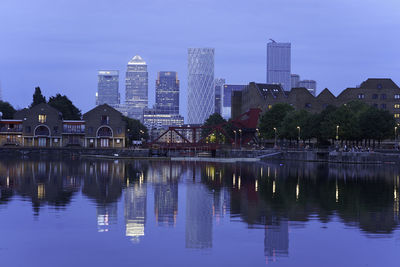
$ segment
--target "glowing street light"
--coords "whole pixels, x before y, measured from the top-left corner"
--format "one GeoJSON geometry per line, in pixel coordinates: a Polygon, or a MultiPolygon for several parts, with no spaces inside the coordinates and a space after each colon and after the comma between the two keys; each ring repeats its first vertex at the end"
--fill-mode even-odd
{"type": "Polygon", "coordinates": [[[338,142],[339,134],[338,136],[339,127],[341,126],[337,125],[336,128],[336,139],[338,142]]]}
{"type": "Polygon", "coordinates": [[[300,141],[300,139],[301,127],[299,126],[297,126],[298,132],[298,141],[300,141]]]}
{"type": "Polygon", "coordinates": [[[274,137],[275,135],[274,140],[274,148],[276,148],[277,144],[277,128],[276,127],[272,128],[274,129],[274,137]]]}

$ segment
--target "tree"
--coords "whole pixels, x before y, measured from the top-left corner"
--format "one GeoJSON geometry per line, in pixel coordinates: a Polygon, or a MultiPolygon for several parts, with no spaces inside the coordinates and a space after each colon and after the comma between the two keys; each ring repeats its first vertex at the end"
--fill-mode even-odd
{"type": "Polygon", "coordinates": [[[259,127],[260,129],[260,134],[265,138],[274,138],[275,136],[275,132],[274,128],[276,128],[279,133],[283,121],[286,115],[290,112],[294,110],[294,109],[291,105],[284,103],[278,103],[274,105],[273,105],[271,109],[266,111],[262,116],[260,119],[259,127]]]}
{"type": "Polygon", "coordinates": [[[310,128],[311,124],[309,123],[310,121],[309,117],[311,116],[310,113],[304,110],[293,110],[286,114],[284,118],[281,126],[281,130],[279,136],[291,140],[300,138],[302,140],[311,139],[311,134],[312,130],[310,128]]]}
{"type": "MultiPolygon", "coordinates": [[[[222,133],[218,132],[213,132],[212,127],[218,125],[223,124],[227,122],[220,114],[216,113],[210,115],[203,125],[205,128],[202,129],[202,134],[201,132],[202,137],[208,137],[210,142],[217,143],[225,142],[226,138],[222,133]]],[[[224,129],[227,134],[228,129],[227,125],[224,125],[223,129],[224,129]]]]}
{"type": "Polygon", "coordinates": [[[55,96],[50,98],[48,102],[48,104],[62,113],[63,119],[70,120],[80,120],[82,115],[80,110],[74,105],[73,104],[71,100],[69,100],[67,96],[59,94],[55,96]]]}
{"type": "Polygon", "coordinates": [[[0,111],[2,114],[2,118],[5,119],[12,119],[16,111],[10,103],[6,102],[4,102],[0,100],[0,111]]]}
{"type": "Polygon", "coordinates": [[[133,139],[134,140],[140,140],[145,139],[146,141],[149,137],[147,128],[138,120],[123,116],[122,118],[126,123],[127,145],[128,144],[132,144],[133,139]]]}
{"type": "Polygon", "coordinates": [[[46,103],[46,98],[42,95],[40,87],[36,87],[35,90],[35,91],[33,95],[33,101],[31,105],[29,106],[31,107],[35,106],[41,103],[46,103]]]}
{"type": "Polygon", "coordinates": [[[370,107],[360,114],[359,123],[362,134],[363,139],[368,140],[376,140],[380,141],[387,138],[394,136],[394,128],[396,124],[395,120],[392,114],[391,114],[386,110],[381,110],[374,107],[370,107]]]}

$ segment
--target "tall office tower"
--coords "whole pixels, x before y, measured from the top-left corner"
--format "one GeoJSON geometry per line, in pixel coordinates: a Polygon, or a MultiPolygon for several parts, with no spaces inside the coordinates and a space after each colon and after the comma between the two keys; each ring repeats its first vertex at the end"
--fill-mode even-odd
{"type": "Polygon", "coordinates": [[[215,108],[214,113],[216,113],[221,114],[222,110],[221,102],[222,98],[223,85],[225,84],[225,79],[221,78],[217,78],[214,80],[215,96],[215,108]]]}
{"type": "Polygon", "coordinates": [[[109,104],[107,105],[114,106],[120,104],[119,83],[119,72],[115,70],[99,70],[98,73],[98,90],[96,94],[96,105],[109,104]]]}
{"type": "Polygon", "coordinates": [[[272,40],[271,42],[267,44],[267,84],[281,84],[282,88],[288,92],[291,88],[291,43],[278,43],[272,40]]]}
{"type": "Polygon", "coordinates": [[[214,76],[214,48],[189,48],[188,51],[188,124],[201,124],[215,111],[215,99],[214,76]]]}
{"type": "Polygon", "coordinates": [[[144,183],[142,183],[142,176],[139,181],[129,185],[125,191],[124,211],[126,231],[126,236],[131,238],[131,241],[138,243],[141,237],[145,235],[146,212],[147,208],[147,185],[144,183]]]}
{"type": "Polygon", "coordinates": [[[303,87],[307,89],[308,89],[308,90],[312,95],[316,96],[316,90],[317,84],[316,86],[316,81],[312,80],[301,80],[298,87],[303,87]]]}
{"type": "Polygon", "coordinates": [[[158,71],[158,77],[156,81],[156,111],[165,114],[179,114],[179,82],[177,72],[171,71],[158,71]]]}
{"type": "Polygon", "coordinates": [[[126,96],[125,100],[128,111],[128,115],[133,118],[137,119],[142,120],[143,115],[143,111],[148,105],[148,79],[147,64],[138,54],[128,62],[125,82],[126,84],[126,96]]]}
{"type": "Polygon", "coordinates": [[[295,88],[299,87],[300,76],[297,74],[291,74],[291,88],[295,88]]]}
{"type": "Polygon", "coordinates": [[[232,92],[236,91],[240,91],[246,86],[244,85],[236,85],[226,84],[223,86],[222,97],[222,114],[221,114],[224,119],[229,120],[231,117],[231,104],[232,92]]]}
{"type": "Polygon", "coordinates": [[[265,229],[264,246],[264,254],[267,259],[270,257],[274,260],[276,260],[275,257],[279,257],[288,256],[289,252],[289,228],[287,219],[279,219],[272,215],[271,221],[272,220],[271,224],[266,225],[265,229]]]}

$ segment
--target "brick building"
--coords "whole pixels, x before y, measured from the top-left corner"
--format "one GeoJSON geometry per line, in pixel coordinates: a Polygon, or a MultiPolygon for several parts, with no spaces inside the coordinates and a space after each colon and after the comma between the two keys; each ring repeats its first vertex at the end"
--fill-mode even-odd
{"type": "Polygon", "coordinates": [[[270,84],[264,84],[252,82],[241,91],[233,92],[232,97],[232,119],[237,117],[251,108],[261,108],[264,112],[277,103],[287,103],[291,105],[296,109],[303,109],[312,112],[320,112],[325,109],[328,105],[339,106],[354,100],[358,100],[381,109],[385,109],[393,114],[397,122],[400,122],[400,88],[390,79],[368,79],[359,86],[352,88],[348,88],[343,91],[336,97],[326,88],[318,96],[314,96],[305,88],[293,88],[289,91],[284,91],[280,85],[270,84]]]}

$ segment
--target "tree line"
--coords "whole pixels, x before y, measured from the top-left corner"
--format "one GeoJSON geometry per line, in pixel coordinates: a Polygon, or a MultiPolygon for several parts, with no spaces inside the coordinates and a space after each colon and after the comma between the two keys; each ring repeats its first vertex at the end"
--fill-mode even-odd
{"type": "Polygon", "coordinates": [[[336,140],[346,144],[371,146],[371,141],[373,146],[377,140],[379,142],[386,139],[393,139],[397,133],[397,126],[393,114],[386,110],[377,108],[358,101],[353,101],[339,107],[329,106],[320,113],[311,113],[305,110],[295,110],[290,104],[280,103],[274,105],[261,116],[259,123],[259,128],[261,137],[267,139],[278,139],[282,140],[310,142],[312,139],[316,140],[318,145],[327,145],[332,144],[336,140]]]}

